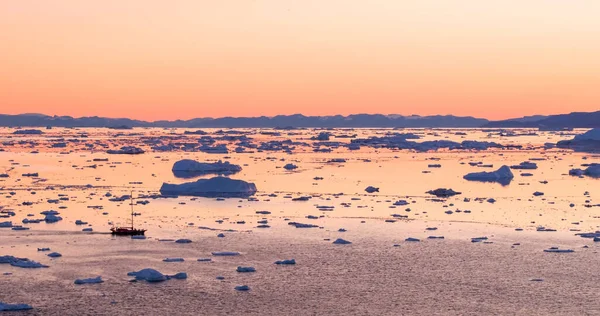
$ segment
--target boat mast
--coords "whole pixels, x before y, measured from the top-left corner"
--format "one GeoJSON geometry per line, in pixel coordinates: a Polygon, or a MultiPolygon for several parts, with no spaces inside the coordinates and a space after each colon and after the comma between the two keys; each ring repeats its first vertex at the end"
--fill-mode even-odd
{"type": "Polygon", "coordinates": [[[134,205],[133,200],[133,191],[131,191],[131,197],[130,195],[131,201],[131,227],[133,231],[134,228],[134,216],[133,203],[134,205]]]}

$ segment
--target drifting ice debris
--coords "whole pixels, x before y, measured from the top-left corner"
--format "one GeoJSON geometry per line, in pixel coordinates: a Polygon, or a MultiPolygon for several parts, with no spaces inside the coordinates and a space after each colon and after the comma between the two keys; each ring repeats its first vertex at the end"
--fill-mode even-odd
{"type": "Polygon", "coordinates": [[[189,159],[185,159],[175,162],[172,168],[172,171],[175,176],[181,178],[189,178],[201,175],[210,174],[219,174],[228,175],[236,173],[241,171],[242,167],[238,165],[232,164],[228,162],[223,162],[220,160],[214,163],[204,163],[189,159]]]}
{"type": "Polygon", "coordinates": [[[149,282],[158,282],[165,281],[169,278],[158,271],[150,268],[146,268],[136,272],[130,272],[126,275],[135,277],[136,280],[141,280],[149,282]]]}
{"type": "Polygon", "coordinates": [[[23,129],[12,132],[15,135],[39,135],[44,134],[43,131],[35,129],[23,129]]]}
{"type": "Polygon", "coordinates": [[[33,307],[27,304],[12,304],[4,303],[0,301],[0,311],[16,311],[29,310],[33,309],[33,307]]]}
{"type": "Polygon", "coordinates": [[[526,162],[522,162],[518,165],[514,165],[509,168],[513,169],[517,169],[524,170],[522,169],[531,170],[536,169],[538,168],[536,163],[525,161],[526,162]]]}
{"type": "Polygon", "coordinates": [[[184,262],[184,259],[182,258],[167,258],[163,259],[163,262],[184,262]]]}
{"type": "Polygon", "coordinates": [[[78,285],[87,284],[95,284],[102,283],[104,282],[101,277],[102,276],[97,276],[99,277],[92,278],[80,279],[76,279],[74,282],[74,284],[78,285]]]}
{"type": "Polygon", "coordinates": [[[211,254],[214,256],[237,256],[241,254],[238,252],[233,252],[223,251],[221,252],[212,252],[211,254]]]}
{"type": "Polygon", "coordinates": [[[327,161],[329,163],[345,163],[346,161],[346,159],[342,158],[334,158],[327,161]]]}
{"type": "Polygon", "coordinates": [[[410,238],[406,238],[405,241],[408,242],[420,242],[420,239],[409,237],[410,238]]]}
{"type": "Polygon", "coordinates": [[[50,248],[37,248],[37,251],[41,252],[50,251],[50,248]]]}
{"type": "Polygon", "coordinates": [[[396,206],[404,206],[410,204],[410,203],[405,200],[400,200],[396,201],[393,205],[396,206]]]}
{"type": "Polygon", "coordinates": [[[486,237],[474,237],[476,238],[471,238],[471,242],[475,243],[485,241],[489,239],[486,237]]]}
{"type": "Polygon", "coordinates": [[[134,235],[130,237],[132,238],[130,239],[145,240],[147,237],[143,235],[134,235]]]}
{"type": "Polygon", "coordinates": [[[85,222],[80,220],[76,220],[75,223],[77,225],[87,225],[88,223],[89,222],[85,222]]]}
{"type": "Polygon", "coordinates": [[[572,169],[569,171],[569,175],[576,176],[584,176],[584,175],[595,178],[600,178],[600,164],[590,164],[587,169],[584,170],[580,169],[572,169]]]}
{"type": "Polygon", "coordinates": [[[132,155],[143,154],[145,151],[140,148],[133,146],[124,146],[117,150],[109,150],[108,149],[107,154],[123,154],[132,155]]]}
{"type": "Polygon", "coordinates": [[[280,260],[275,262],[275,264],[280,265],[295,265],[296,263],[295,259],[291,259],[287,260],[280,260]]]}
{"type": "Polygon", "coordinates": [[[187,273],[183,272],[181,272],[174,275],[170,276],[167,277],[174,279],[183,280],[183,279],[187,279],[187,273]]]}
{"type": "Polygon", "coordinates": [[[91,228],[86,228],[82,229],[82,232],[93,232],[93,229],[91,228]]]}
{"type": "Polygon", "coordinates": [[[44,221],[48,223],[52,223],[57,222],[63,219],[62,218],[62,217],[51,214],[47,214],[49,215],[46,215],[44,221]]]}
{"type": "Polygon", "coordinates": [[[545,249],[544,252],[555,253],[571,253],[575,251],[571,249],[560,249],[557,247],[550,247],[549,249],[545,249]]]}
{"type": "Polygon", "coordinates": [[[246,267],[238,266],[236,270],[238,272],[243,273],[256,272],[256,269],[253,267],[246,267]]]}
{"type": "Polygon", "coordinates": [[[289,163],[287,164],[283,167],[283,168],[287,170],[294,170],[298,168],[298,166],[294,164],[290,163],[289,163]]]}
{"type": "Polygon", "coordinates": [[[174,242],[176,243],[189,243],[193,242],[189,239],[179,239],[174,242]]]}
{"type": "Polygon", "coordinates": [[[372,186],[368,186],[365,190],[368,194],[369,193],[379,192],[379,188],[377,188],[372,186]]]}
{"type": "Polygon", "coordinates": [[[210,262],[213,260],[210,258],[200,258],[196,260],[199,262],[210,262]]]}
{"type": "Polygon", "coordinates": [[[288,225],[291,225],[296,227],[297,228],[315,228],[319,227],[318,225],[308,224],[299,223],[295,222],[289,222],[288,225]]]}
{"type": "Polygon", "coordinates": [[[235,290],[240,291],[249,291],[250,289],[250,287],[246,285],[240,285],[242,286],[237,286],[236,285],[235,290]]]}
{"type": "Polygon", "coordinates": [[[541,232],[556,232],[556,229],[547,228],[543,226],[538,226],[537,228],[536,226],[536,231],[541,232]]]}
{"type": "Polygon", "coordinates": [[[332,243],[335,244],[342,244],[340,245],[349,244],[353,243],[340,238],[339,238],[337,239],[332,243]]]}
{"type": "Polygon", "coordinates": [[[513,174],[508,166],[504,165],[497,170],[492,172],[482,172],[470,173],[462,177],[466,180],[470,181],[491,182],[495,182],[499,183],[503,185],[508,185],[514,177],[513,174]]]}
{"type": "Polygon", "coordinates": [[[428,239],[445,239],[444,236],[428,236],[428,239]]]}
{"type": "Polygon", "coordinates": [[[161,195],[186,196],[215,197],[235,197],[246,198],[254,195],[257,191],[256,184],[238,180],[222,177],[215,177],[210,179],[200,179],[195,182],[184,183],[182,184],[172,184],[164,183],[160,189],[161,195]]]}
{"type": "Polygon", "coordinates": [[[53,252],[49,254],[46,256],[53,258],[63,257],[62,256],[61,254],[56,252],[53,252]]]}
{"type": "Polygon", "coordinates": [[[8,221],[4,222],[0,222],[0,228],[9,228],[13,227],[12,221],[8,221]]]}
{"type": "Polygon", "coordinates": [[[435,190],[432,190],[425,192],[432,195],[433,195],[437,197],[441,197],[445,198],[460,194],[461,194],[461,192],[457,192],[451,189],[439,188],[435,190]]]}
{"type": "Polygon", "coordinates": [[[217,235],[217,237],[222,238],[223,238],[226,236],[222,233],[221,233],[217,235]]]}
{"type": "Polygon", "coordinates": [[[542,196],[545,194],[542,192],[537,191],[532,194],[535,196],[542,196]]]}

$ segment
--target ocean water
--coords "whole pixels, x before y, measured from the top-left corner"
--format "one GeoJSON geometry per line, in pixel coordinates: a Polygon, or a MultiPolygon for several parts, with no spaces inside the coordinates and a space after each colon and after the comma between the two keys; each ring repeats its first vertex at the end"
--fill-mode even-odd
{"type": "Polygon", "coordinates": [[[0,179],[0,210],[15,212],[15,216],[0,219],[31,228],[23,232],[0,227],[0,254],[28,258],[50,266],[42,269],[26,269],[0,264],[1,302],[30,304],[34,309],[24,313],[44,315],[107,314],[193,315],[244,314],[267,315],[571,315],[600,314],[597,266],[599,243],[574,234],[600,230],[600,210],[597,199],[600,179],[568,176],[569,169],[600,162],[600,155],[544,147],[548,143],[569,139],[585,131],[547,132],[523,129],[500,130],[462,129],[333,129],[329,144],[312,139],[324,130],[299,130],[239,129],[253,144],[288,139],[298,143],[290,152],[249,149],[252,153],[235,153],[239,140],[225,140],[218,129],[204,129],[210,137],[231,150],[225,155],[197,151],[201,135],[184,135],[184,129],[50,129],[42,135],[13,135],[14,129],[0,128],[0,172],[10,176],[0,179]],[[180,158],[211,162],[222,160],[241,165],[244,170],[230,177],[255,183],[259,192],[251,199],[218,199],[197,197],[155,198],[163,182],[180,183],[196,180],[175,178],[170,168],[180,158]],[[335,136],[356,134],[359,139],[392,133],[412,133],[420,136],[417,142],[435,140],[496,142],[506,147],[483,150],[442,150],[423,152],[364,147],[352,151],[343,146],[352,139],[335,136]],[[532,160],[539,166],[534,170],[513,170],[514,180],[508,185],[465,181],[462,176],[471,172],[490,171],[532,160]],[[133,194],[137,201],[149,201],[148,205],[135,204],[135,226],[148,229],[146,241],[109,235],[111,225],[130,225],[130,200],[111,202],[110,197],[133,194]],[[187,272],[190,278],[159,283],[129,282],[128,272],[152,267],[166,274],[187,272]],[[63,220],[56,223],[20,224],[24,218],[42,218],[45,210],[58,210],[63,220]],[[147,151],[140,155],[108,155],[105,150],[134,145],[147,151]],[[425,192],[439,188],[450,188],[462,194],[440,200],[425,192]],[[106,281],[102,284],[74,285],[74,279],[100,276],[106,281]],[[46,246],[64,255],[53,260],[36,249],[46,246]],[[239,251],[240,257],[213,257],[212,251],[239,251]],[[546,253],[542,251],[552,246],[575,250],[571,253],[546,253]],[[294,258],[298,264],[291,266],[274,265],[273,261],[294,258]],[[150,149],[158,143],[180,148],[163,152],[150,149]],[[236,266],[254,266],[257,273],[236,273],[236,266]],[[165,257],[184,257],[183,263],[163,263],[165,257]],[[314,228],[295,228],[290,221],[318,225],[314,228]],[[331,244],[337,237],[353,242],[347,246],[331,244]],[[192,239],[188,245],[158,239],[192,239]],[[299,168],[289,172],[281,167],[292,162],[299,168]],[[236,285],[249,285],[249,292],[234,291],[236,285]],[[257,221],[266,219],[270,228],[257,228],[257,221]],[[489,242],[471,242],[471,238],[486,236],[489,242]],[[378,187],[380,192],[365,193],[366,186],[378,187]],[[471,166],[468,162],[481,162],[492,167],[471,166]],[[300,196],[310,196],[309,201],[292,201],[300,196]],[[408,205],[393,206],[397,200],[406,200],[408,205]],[[536,231],[540,225],[557,231],[536,231]],[[315,148],[329,148],[331,152],[314,152],[315,148]],[[197,258],[212,258],[213,262],[198,262],[197,258]],[[75,225],[76,220],[86,221],[88,225],[75,225]],[[21,176],[37,171],[38,177],[21,176]],[[327,162],[342,157],[343,163],[327,162]],[[421,242],[404,241],[411,236],[421,242]],[[82,232],[82,228],[93,228],[91,233],[82,232]],[[65,143],[64,147],[54,148],[55,143],[65,143]],[[427,236],[445,236],[434,240],[427,236]]]}

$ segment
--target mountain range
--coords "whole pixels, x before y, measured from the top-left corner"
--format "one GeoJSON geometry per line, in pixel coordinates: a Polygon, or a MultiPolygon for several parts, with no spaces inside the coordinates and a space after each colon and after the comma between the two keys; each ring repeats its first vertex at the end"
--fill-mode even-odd
{"type": "Polygon", "coordinates": [[[307,116],[299,114],[289,115],[250,117],[196,118],[197,119],[168,121],[166,120],[150,122],[125,118],[85,117],[76,118],[68,116],[52,116],[41,114],[0,115],[0,126],[7,127],[97,127],[120,128],[145,127],[188,128],[244,128],[248,127],[267,128],[284,128],[293,127],[326,128],[342,127],[351,128],[371,127],[388,128],[417,128],[440,127],[455,128],[459,127],[470,128],[483,127],[498,128],[518,127],[545,128],[585,128],[600,127],[600,111],[587,113],[577,112],[567,114],[544,116],[540,115],[497,121],[490,121],[486,119],[470,117],[462,117],[450,115],[421,116],[415,115],[408,116],[396,115],[366,114],[323,116],[307,116]]]}

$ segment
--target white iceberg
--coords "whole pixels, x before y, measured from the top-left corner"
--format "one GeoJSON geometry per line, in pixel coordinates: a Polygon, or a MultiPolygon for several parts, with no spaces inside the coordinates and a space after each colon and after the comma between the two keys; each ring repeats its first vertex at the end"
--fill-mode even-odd
{"type": "Polygon", "coordinates": [[[193,160],[186,159],[175,162],[172,168],[173,173],[176,177],[185,178],[193,177],[208,174],[223,174],[227,175],[236,173],[241,171],[242,167],[238,165],[232,164],[228,162],[223,162],[220,160],[214,163],[206,163],[200,162],[193,160]]]}
{"type": "Polygon", "coordinates": [[[505,185],[510,183],[514,176],[509,167],[504,165],[497,170],[490,172],[478,172],[466,174],[463,178],[469,181],[492,182],[496,182],[505,185]]]}
{"type": "Polygon", "coordinates": [[[254,195],[257,191],[256,185],[242,180],[237,180],[224,177],[215,177],[210,179],[200,179],[195,182],[192,182],[180,184],[172,184],[164,183],[160,189],[160,193],[163,195],[172,196],[189,196],[212,197],[236,197],[245,198],[254,195]]]}

